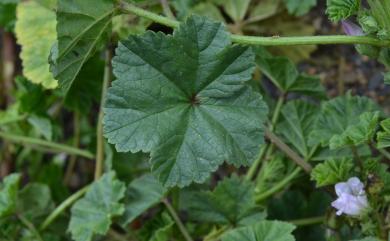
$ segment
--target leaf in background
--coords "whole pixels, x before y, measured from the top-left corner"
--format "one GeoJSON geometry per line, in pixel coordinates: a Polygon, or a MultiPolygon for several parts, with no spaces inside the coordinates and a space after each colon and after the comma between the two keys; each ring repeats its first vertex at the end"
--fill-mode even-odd
{"type": "Polygon", "coordinates": [[[191,13],[196,14],[210,18],[217,21],[225,22],[225,20],[218,7],[213,4],[209,2],[203,2],[205,3],[200,3],[195,6],[188,11],[191,13]]]}
{"type": "Polygon", "coordinates": [[[360,0],[327,0],[327,8],[326,12],[328,15],[330,20],[334,21],[335,22],[345,19],[353,15],[359,10],[360,6],[360,0]]]}
{"type": "Polygon", "coordinates": [[[335,135],[331,138],[329,143],[331,149],[335,149],[343,147],[352,146],[350,145],[357,146],[362,144],[371,142],[375,134],[378,123],[379,122],[380,112],[376,111],[377,112],[365,112],[359,116],[359,122],[355,124],[348,126],[345,131],[340,134],[335,135]]]}
{"type": "Polygon", "coordinates": [[[73,111],[78,111],[81,113],[85,113],[91,110],[93,102],[98,102],[100,99],[102,85],[104,72],[104,62],[98,56],[94,56],[86,62],[79,73],[65,98],[65,106],[73,111]]]}
{"type": "Polygon", "coordinates": [[[64,93],[67,93],[82,67],[85,63],[93,54],[109,29],[110,23],[115,11],[112,0],[58,0],[57,17],[58,49],[53,49],[52,56],[51,70],[58,81],[60,86],[64,93]]]}
{"type": "Polygon", "coordinates": [[[314,130],[315,122],[318,117],[319,113],[319,109],[316,105],[306,102],[299,100],[291,101],[284,105],[282,109],[283,121],[276,126],[276,131],[282,134],[284,138],[296,148],[301,155],[305,158],[309,158],[312,154],[313,150],[313,146],[308,144],[308,139],[312,130],[314,130]]]}
{"type": "Polygon", "coordinates": [[[30,114],[32,113],[42,115],[46,113],[48,106],[48,99],[44,89],[41,85],[35,84],[25,78],[26,77],[18,76],[14,78],[16,86],[17,92],[17,97],[20,104],[19,108],[22,113],[26,112],[30,114]]]}
{"type": "Polygon", "coordinates": [[[285,4],[289,13],[295,16],[300,16],[304,15],[310,11],[317,3],[317,0],[283,0],[283,1],[285,4]]]}
{"type": "Polygon", "coordinates": [[[125,211],[121,221],[122,227],[128,224],[148,209],[160,202],[162,198],[163,198],[167,191],[152,175],[147,174],[139,178],[132,181],[129,185],[127,189],[126,194],[124,201],[125,205],[125,211]]]}
{"type": "Polygon", "coordinates": [[[385,148],[390,146],[390,118],[383,120],[380,124],[380,125],[383,130],[377,133],[377,147],[380,148],[385,148]]]}
{"type": "Polygon", "coordinates": [[[379,241],[381,240],[374,237],[366,237],[362,239],[359,239],[358,240],[356,239],[350,241],[379,241]]]}
{"type": "Polygon", "coordinates": [[[52,140],[53,132],[52,124],[50,120],[51,119],[49,119],[45,117],[34,115],[32,115],[27,119],[30,124],[34,127],[36,131],[46,139],[48,140],[52,140]]]}
{"type": "Polygon", "coordinates": [[[336,183],[347,180],[351,173],[352,169],[354,166],[352,159],[348,158],[336,160],[335,159],[329,160],[315,166],[315,167],[311,173],[311,179],[316,181],[316,186],[319,187],[336,184],[336,183]]]}
{"type": "Polygon", "coordinates": [[[71,217],[68,230],[72,233],[72,238],[76,241],[90,241],[96,233],[97,234],[104,235],[109,229],[111,225],[111,219],[124,213],[125,209],[123,204],[119,202],[124,196],[126,191],[125,184],[116,179],[114,171],[105,174],[98,180],[91,185],[85,196],[74,204],[71,210],[71,217]]]}
{"type": "Polygon", "coordinates": [[[18,197],[18,212],[22,214],[26,218],[29,220],[35,220],[43,217],[50,213],[50,211],[54,208],[54,204],[51,196],[51,192],[48,186],[44,184],[36,183],[29,183],[19,192],[18,197]]]}
{"type": "Polygon", "coordinates": [[[0,218],[11,214],[15,211],[16,207],[17,197],[19,186],[20,178],[21,178],[20,174],[11,174],[5,177],[0,185],[0,218]]]}
{"type": "Polygon", "coordinates": [[[278,88],[280,91],[287,92],[297,79],[299,75],[299,73],[294,64],[289,59],[285,57],[273,56],[267,51],[263,48],[256,48],[256,62],[260,69],[278,88]]]}
{"type": "Polygon", "coordinates": [[[280,155],[275,155],[269,160],[268,160],[262,164],[262,170],[258,175],[256,179],[255,193],[260,193],[264,192],[281,180],[285,175],[286,169],[286,165],[283,161],[284,156],[280,155]]]}
{"type": "Polygon", "coordinates": [[[250,3],[250,0],[238,0],[240,1],[234,0],[224,0],[221,5],[229,16],[234,22],[239,22],[244,19],[250,3]]]}
{"type": "Polygon", "coordinates": [[[358,116],[365,112],[370,111],[375,111],[379,110],[378,106],[370,99],[366,97],[354,96],[353,97],[350,92],[344,96],[340,96],[328,101],[322,103],[320,116],[316,122],[316,128],[311,133],[309,137],[309,144],[313,145],[321,143],[324,146],[329,144],[329,142],[334,135],[338,135],[344,132],[349,126],[358,124],[359,120],[358,116]]]}
{"type": "Polygon", "coordinates": [[[113,69],[117,79],[109,90],[104,111],[104,133],[109,142],[115,145],[117,151],[124,152],[151,151],[151,159],[152,171],[165,186],[185,186],[193,182],[201,183],[225,161],[236,166],[249,165],[256,158],[260,146],[263,142],[263,126],[268,110],[261,96],[244,84],[252,77],[254,55],[249,48],[236,45],[231,46],[229,35],[221,23],[195,16],[189,18],[170,36],[159,33],[148,32],[141,36],[130,36],[128,40],[120,43],[113,61],[113,69]]]}
{"type": "Polygon", "coordinates": [[[16,19],[16,10],[17,4],[15,3],[8,3],[3,1],[1,2],[0,3],[0,26],[4,28],[5,30],[10,32],[13,31],[16,19]]]}
{"type": "Polygon", "coordinates": [[[235,175],[234,175],[229,178],[226,178],[217,185],[213,191],[209,191],[193,192],[186,197],[188,200],[183,200],[183,207],[188,213],[191,219],[203,222],[221,224],[229,224],[234,226],[239,225],[246,225],[251,224],[264,218],[263,214],[259,212],[255,203],[254,194],[254,185],[250,182],[242,179],[235,175]]]}
{"type": "Polygon", "coordinates": [[[285,222],[275,221],[262,221],[252,226],[234,229],[228,232],[222,236],[222,241],[239,241],[237,240],[244,241],[295,241],[295,239],[291,232],[295,229],[295,226],[291,224],[285,222]]]}
{"type": "Polygon", "coordinates": [[[278,10],[280,2],[280,0],[263,0],[259,2],[252,8],[250,8],[250,13],[249,17],[248,22],[254,22],[263,20],[268,18],[276,14],[278,10]]]}
{"type": "Polygon", "coordinates": [[[173,233],[174,222],[167,212],[163,212],[162,214],[145,223],[140,231],[140,236],[143,238],[140,240],[151,241],[167,241],[171,240],[173,233]]]}
{"type": "Polygon", "coordinates": [[[324,87],[321,83],[321,81],[319,77],[315,76],[311,76],[304,74],[300,74],[295,82],[291,87],[290,85],[290,92],[294,92],[304,94],[304,95],[309,96],[315,97],[319,99],[325,99],[326,97],[326,91],[324,87]]]}
{"type": "Polygon", "coordinates": [[[57,82],[53,77],[49,69],[50,67],[48,62],[48,58],[50,53],[51,47],[56,40],[56,22],[55,13],[47,9],[34,1],[26,2],[18,4],[17,11],[17,19],[15,29],[18,44],[20,44],[22,48],[20,56],[22,60],[23,68],[23,73],[32,83],[40,84],[46,88],[51,89],[57,87],[57,82]]]}

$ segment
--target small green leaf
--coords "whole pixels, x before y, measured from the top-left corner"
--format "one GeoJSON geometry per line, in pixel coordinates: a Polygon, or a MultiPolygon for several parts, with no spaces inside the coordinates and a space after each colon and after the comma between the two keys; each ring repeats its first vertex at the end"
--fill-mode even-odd
{"type": "Polygon", "coordinates": [[[366,97],[352,96],[349,92],[344,96],[340,96],[333,99],[329,101],[323,102],[321,108],[321,113],[319,117],[316,122],[315,129],[311,133],[309,137],[309,144],[313,145],[319,143],[321,143],[323,146],[328,145],[331,139],[335,135],[340,135],[350,126],[358,124],[360,120],[356,118],[365,112],[379,111],[379,107],[373,101],[366,97]]]}
{"type": "Polygon", "coordinates": [[[245,225],[261,220],[263,216],[257,209],[254,197],[254,186],[251,182],[241,179],[237,176],[233,175],[232,177],[226,178],[222,181],[218,183],[217,187],[213,191],[191,192],[183,202],[183,207],[188,213],[193,220],[204,222],[220,224],[245,225]]]}
{"type": "Polygon", "coordinates": [[[0,218],[4,217],[11,214],[15,211],[16,207],[18,191],[19,187],[20,178],[21,178],[20,174],[12,174],[5,177],[2,183],[0,183],[0,218]]]}
{"type": "Polygon", "coordinates": [[[72,238],[76,241],[90,241],[96,233],[97,234],[104,235],[109,229],[112,223],[111,219],[124,213],[125,209],[123,204],[119,202],[125,196],[125,184],[116,179],[114,171],[105,174],[90,187],[85,196],[74,204],[71,210],[71,219],[69,225],[69,230],[72,234],[72,238]]]}
{"type": "Polygon", "coordinates": [[[360,7],[360,0],[327,0],[327,8],[326,12],[331,20],[335,22],[345,19],[357,13],[360,7]]]}
{"type": "Polygon", "coordinates": [[[26,120],[33,126],[37,132],[48,140],[52,140],[53,132],[52,124],[50,120],[48,118],[36,115],[32,115],[26,120]]]}
{"type": "Polygon", "coordinates": [[[316,181],[316,186],[319,187],[336,184],[336,183],[347,180],[354,165],[352,159],[348,158],[345,158],[340,160],[328,160],[320,164],[316,165],[311,174],[311,179],[316,181]]]}
{"type": "Polygon", "coordinates": [[[292,86],[290,86],[289,91],[299,93],[304,95],[309,96],[315,97],[319,99],[325,99],[326,97],[326,91],[324,87],[321,83],[321,81],[319,77],[315,76],[311,76],[304,74],[300,74],[292,86]]]}
{"type": "Polygon", "coordinates": [[[193,182],[201,183],[225,161],[236,166],[249,165],[256,158],[260,146],[263,142],[263,126],[268,110],[260,95],[245,84],[251,77],[254,66],[254,55],[250,48],[235,45],[231,46],[229,34],[222,24],[193,15],[177,29],[171,37],[160,33],[148,32],[141,36],[130,36],[128,40],[120,43],[113,61],[113,71],[117,78],[108,92],[104,113],[104,133],[109,142],[115,145],[117,151],[151,152],[151,163],[153,174],[166,186],[185,186],[193,182]]]}
{"type": "Polygon", "coordinates": [[[245,227],[234,229],[228,232],[222,236],[222,241],[239,241],[237,240],[244,241],[295,241],[295,239],[291,232],[295,229],[295,226],[291,224],[285,222],[275,221],[262,221],[250,227],[245,227]]]}
{"type": "Polygon", "coordinates": [[[67,93],[81,69],[86,62],[93,54],[109,29],[111,21],[115,11],[113,3],[113,0],[58,0],[57,17],[58,49],[53,49],[52,56],[51,70],[58,81],[63,92],[67,93]]]}
{"type": "Polygon", "coordinates": [[[359,116],[359,122],[355,124],[349,125],[345,130],[345,131],[340,134],[335,135],[331,138],[329,143],[331,149],[334,149],[349,146],[357,146],[362,144],[371,142],[375,134],[377,125],[378,125],[380,113],[379,110],[375,112],[365,112],[359,116]]]}
{"type": "Polygon", "coordinates": [[[319,114],[319,110],[318,106],[302,101],[298,100],[296,101],[291,101],[284,105],[282,109],[283,121],[276,126],[276,131],[282,134],[284,138],[296,148],[303,157],[308,158],[312,155],[313,147],[308,144],[308,140],[311,132],[314,130],[315,124],[319,114]]]}
{"type": "Polygon", "coordinates": [[[23,67],[23,73],[32,83],[40,84],[46,88],[51,89],[57,87],[57,82],[53,77],[49,69],[50,67],[48,62],[48,58],[50,53],[51,47],[56,40],[56,22],[55,13],[33,1],[18,3],[17,12],[17,23],[16,21],[15,31],[18,43],[22,46],[21,56],[23,67]]]}
{"type": "Polygon", "coordinates": [[[312,7],[316,6],[317,2],[317,0],[284,0],[284,2],[286,6],[289,13],[295,16],[301,16],[309,12],[312,8],[312,7]]]}
{"type": "Polygon", "coordinates": [[[127,189],[126,194],[124,201],[125,205],[125,211],[123,216],[121,219],[121,224],[124,226],[128,224],[148,209],[160,202],[163,197],[167,191],[152,175],[145,175],[137,179],[136,179],[130,183],[127,189]]]}
{"type": "Polygon", "coordinates": [[[380,124],[382,131],[378,132],[377,135],[377,147],[380,148],[385,148],[390,146],[390,118],[383,120],[380,124]]]}

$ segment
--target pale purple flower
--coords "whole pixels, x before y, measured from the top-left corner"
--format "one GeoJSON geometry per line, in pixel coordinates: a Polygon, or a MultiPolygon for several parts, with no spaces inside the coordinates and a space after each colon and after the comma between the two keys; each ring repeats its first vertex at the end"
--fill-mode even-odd
{"type": "Polygon", "coordinates": [[[368,207],[368,203],[366,194],[364,190],[364,184],[356,177],[352,177],[346,182],[337,183],[335,186],[335,190],[338,197],[338,199],[334,201],[331,205],[338,210],[335,214],[340,215],[344,213],[348,215],[355,216],[359,215],[362,211],[368,207]]]}
{"type": "Polygon", "coordinates": [[[363,36],[364,34],[362,28],[356,24],[350,21],[346,20],[345,20],[340,23],[342,23],[342,27],[344,31],[347,35],[354,36],[363,36]]]}

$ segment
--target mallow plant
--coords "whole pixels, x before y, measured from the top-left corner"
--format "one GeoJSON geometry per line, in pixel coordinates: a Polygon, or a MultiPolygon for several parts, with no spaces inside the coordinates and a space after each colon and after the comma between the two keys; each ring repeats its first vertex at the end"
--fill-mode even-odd
{"type": "MultiPolygon", "coordinates": [[[[235,0],[186,1],[120,0],[0,0],[0,23],[9,34],[13,32],[20,49],[21,73],[10,80],[14,87],[5,108],[0,111],[1,164],[0,203],[0,240],[33,240],[44,241],[65,240],[86,241],[99,240],[166,241],[171,240],[240,241],[347,240],[382,241],[390,239],[390,175],[389,170],[390,120],[382,107],[368,97],[355,95],[350,91],[330,99],[319,78],[300,71],[289,58],[272,54],[268,47],[288,46],[345,44],[354,45],[358,52],[382,63],[386,69],[390,69],[390,0],[328,0],[325,13],[333,23],[342,25],[346,35],[316,36],[262,36],[246,35],[246,26],[260,21],[274,10],[260,11],[265,1],[235,0]]],[[[296,16],[305,15],[317,2],[312,0],[282,0],[276,5],[296,16]]],[[[5,76],[17,68],[4,60],[5,76]]],[[[390,83],[390,72],[383,72],[384,83],[390,83]]]]}

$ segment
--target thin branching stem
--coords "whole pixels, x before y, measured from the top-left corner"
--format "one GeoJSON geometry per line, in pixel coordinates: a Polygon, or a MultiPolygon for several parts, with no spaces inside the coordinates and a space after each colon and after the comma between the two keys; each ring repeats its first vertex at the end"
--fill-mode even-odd
{"type": "Polygon", "coordinates": [[[182,222],[179,217],[175,210],[170,203],[165,197],[162,201],[162,202],[166,207],[168,211],[174,220],[179,229],[186,241],[193,241],[193,240],[189,234],[187,230],[182,222]]]}

